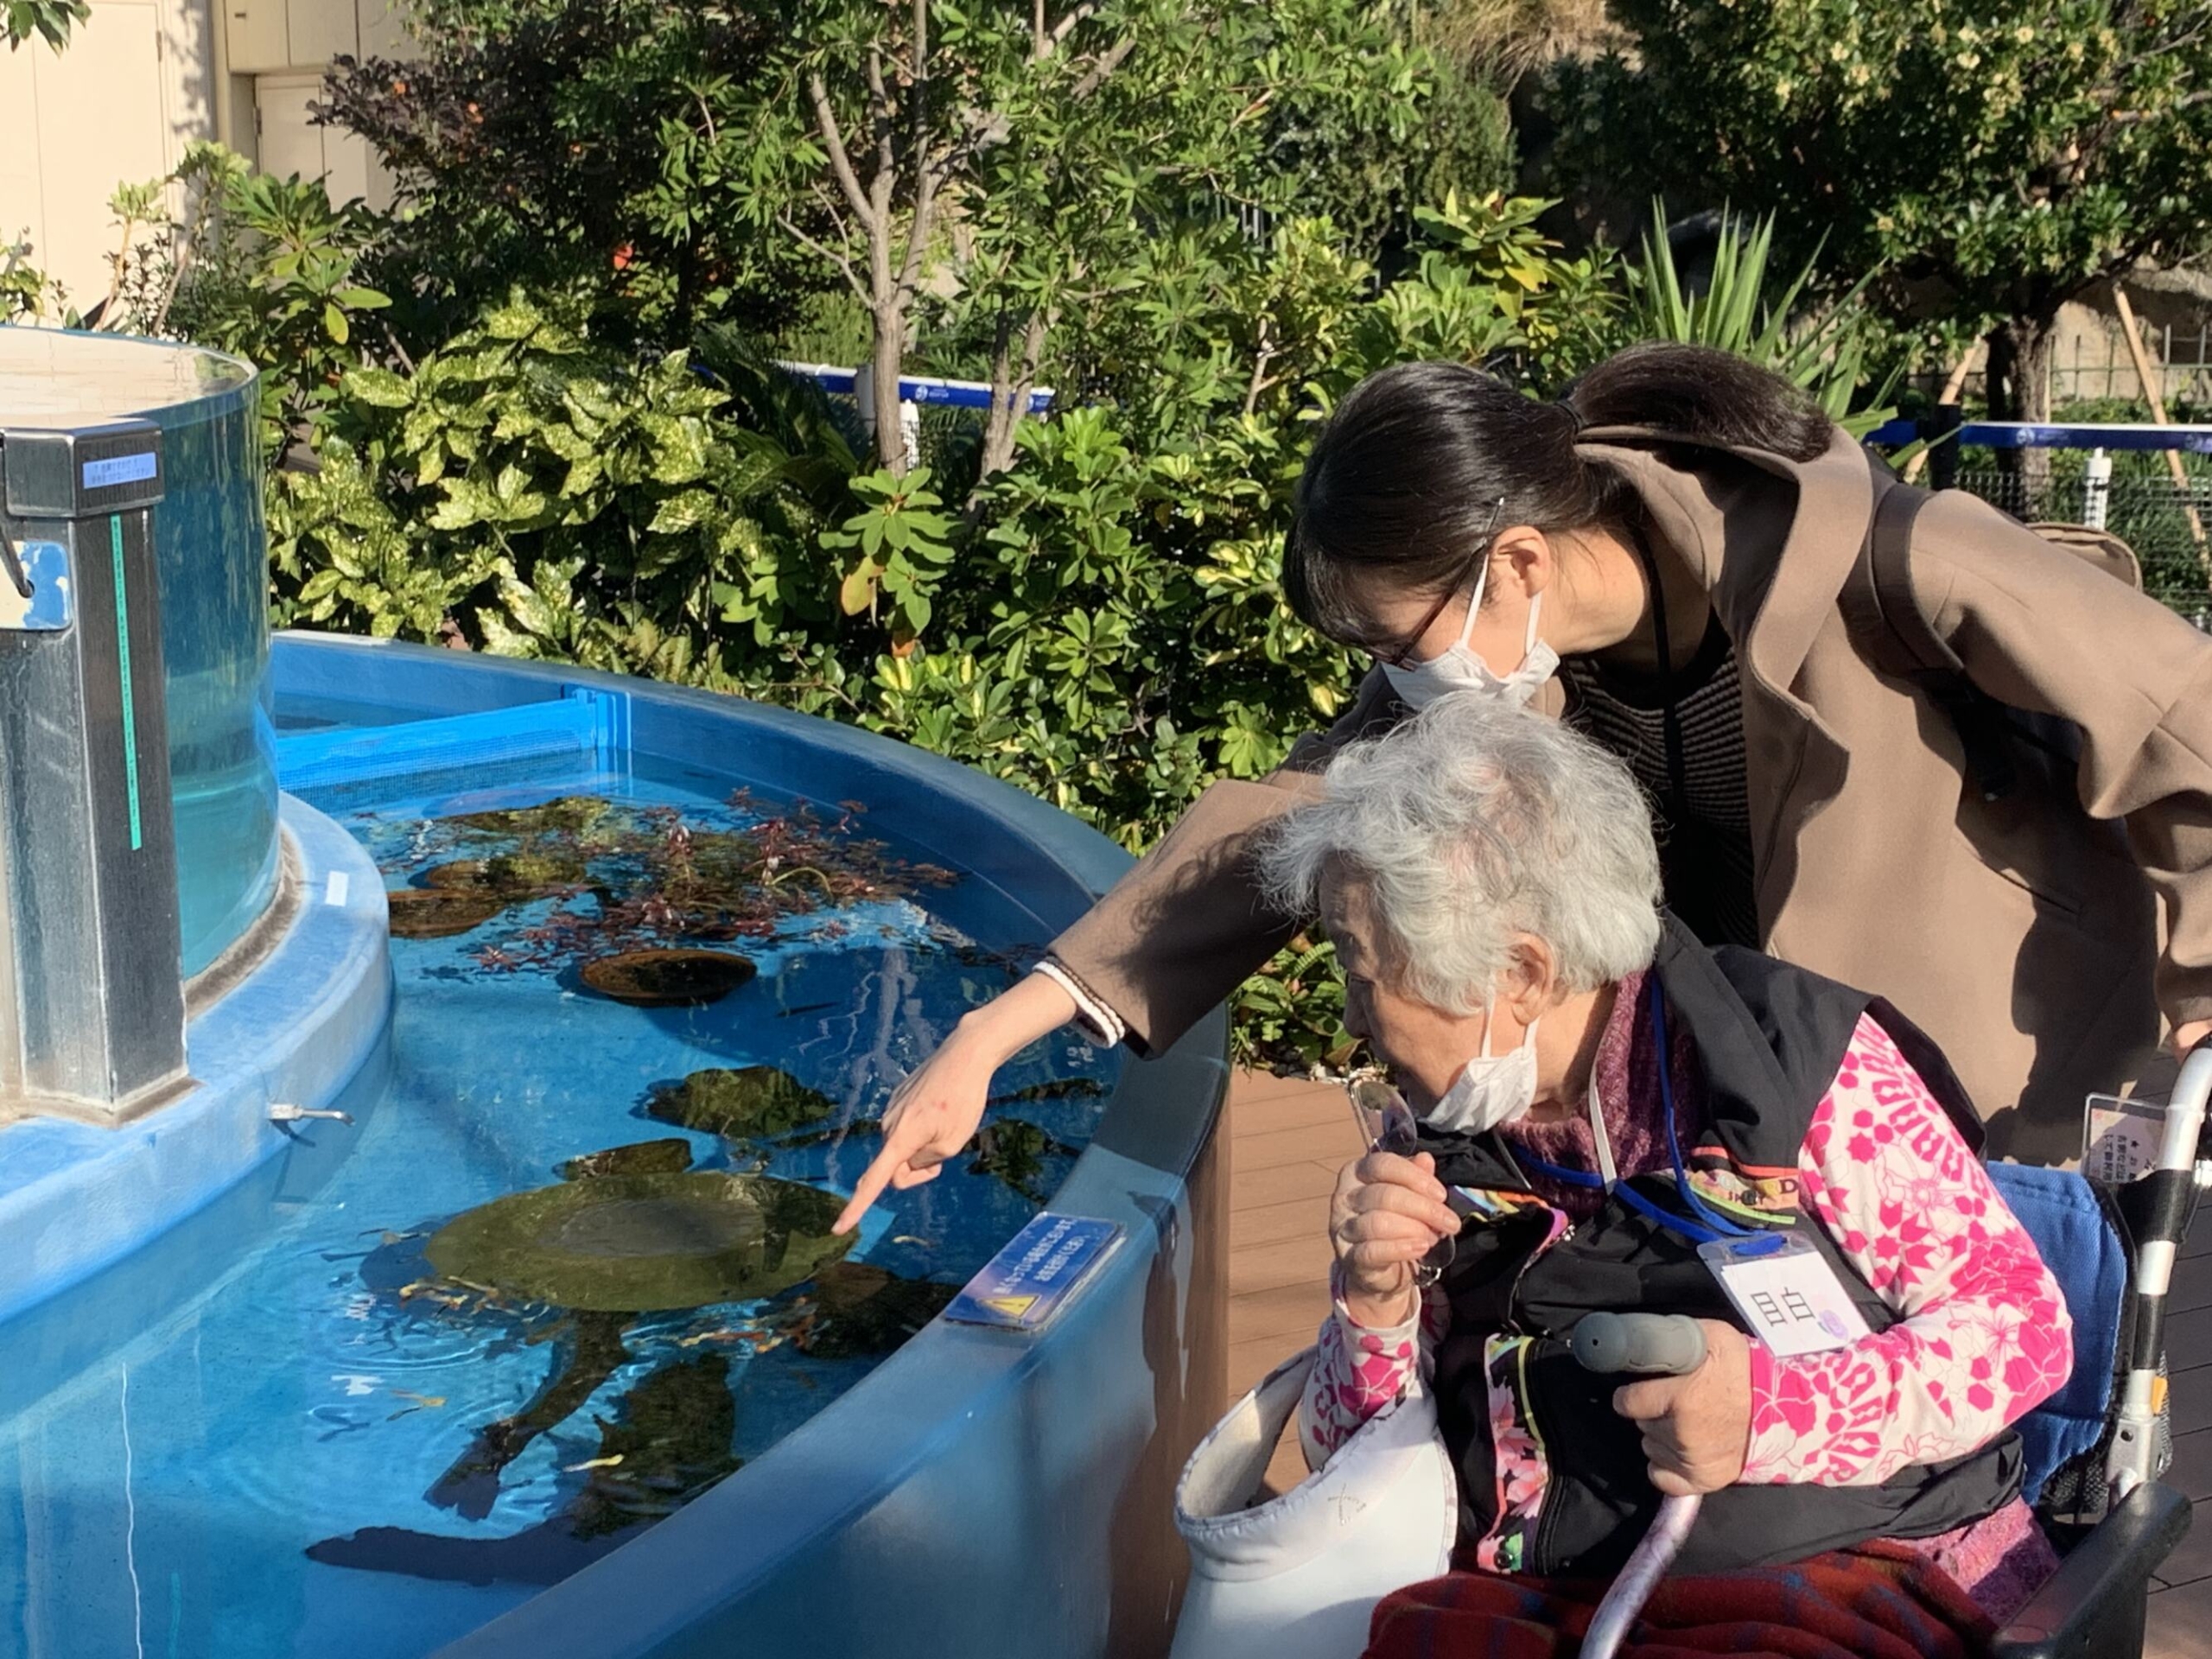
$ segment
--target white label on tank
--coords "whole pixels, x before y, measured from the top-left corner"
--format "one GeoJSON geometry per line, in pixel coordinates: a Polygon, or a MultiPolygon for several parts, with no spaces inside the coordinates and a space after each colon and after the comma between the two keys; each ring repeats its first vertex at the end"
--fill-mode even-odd
{"type": "Polygon", "coordinates": [[[349,893],[350,880],[348,873],[342,871],[333,871],[328,874],[326,891],[326,906],[342,906],[346,903],[349,893]]]}

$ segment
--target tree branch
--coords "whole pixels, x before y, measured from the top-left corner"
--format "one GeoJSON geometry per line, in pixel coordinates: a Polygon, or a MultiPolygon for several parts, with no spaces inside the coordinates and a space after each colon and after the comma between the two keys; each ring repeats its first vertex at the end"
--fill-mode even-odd
{"type": "Polygon", "coordinates": [[[1131,36],[1119,43],[1097,60],[1092,67],[1071,89],[1070,96],[1072,101],[1080,102],[1088,99],[1116,71],[1130,54],[1136,44],[1135,36],[1131,36]]]}
{"type": "Polygon", "coordinates": [[[1255,413],[1261,396],[1275,383],[1267,378],[1266,371],[1276,356],[1275,349],[1270,342],[1272,318],[1263,314],[1258,320],[1255,359],[1243,404],[1243,411],[1248,417],[1255,413]]]}
{"type": "Polygon", "coordinates": [[[872,43],[868,48],[866,73],[871,97],[871,122],[876,149],[878,181],[895,173],[893,127],[896,107],[889,94],[882,72],[880,48],[872,43]]]}
{"type": "Polygon", "coordinates": [[[1054,26],[1047,36],[1042,30],[1043,3],[1038,0],[1039,40],[1034,59],[1040,61],[1052,54],[1079,24],[1095,15],[1098,9],[1096,0],[1086,0],[1074,7],[1054,26]]]}
{"type": "Polygon", "coordinates": [[[829,155],[833,174],[854,211],[872,234],[875,229],[874,212],[855,172],[847,146],[830,100],[825,81],[817,72],[810,75],[810,89],[817,122],[829,155]]]}
{"type": "Polygon", "coordinates": [[[865,303],[871,298],[867,288],[861,281],[848,256],[840,251],[830,247],[801,229],[786,211],[778,215],[780,227],[798,244],[833,264],[839,270],[856,296],[865,303]]]}

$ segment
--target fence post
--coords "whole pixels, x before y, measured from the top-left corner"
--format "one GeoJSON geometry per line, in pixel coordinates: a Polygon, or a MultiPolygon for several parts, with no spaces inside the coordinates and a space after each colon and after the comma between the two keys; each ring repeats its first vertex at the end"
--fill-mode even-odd
{"type": "Polygon", "coordinates": [[[2082,514],[2083,525],[2102,531],[2107,525],[2112,468],[2111,457],[2105,449],[2099,448],[2092,450],[2085,467],[2082,514]]]}
{"type": "Polygon", "coordinates": [[[1930,485],[1936,491],[1956,487],[1959,467],[1959,445],[1954,435],[1963,423],[1963,405],[1955,403],[1936,404],[1929,425],[1930,485]]]}

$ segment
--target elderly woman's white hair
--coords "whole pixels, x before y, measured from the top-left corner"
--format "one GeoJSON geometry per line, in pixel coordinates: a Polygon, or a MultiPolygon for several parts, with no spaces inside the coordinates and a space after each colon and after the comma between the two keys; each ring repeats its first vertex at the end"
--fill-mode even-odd
{"type": "Polygon", "coordinates": [[[1292,810],[1274,830],[1262,856],[1262,877],[1280,902],[1300,914],[1315,911],[1323,879],[1355,879],[1366,886],[1373,918],[1396,960],[1387,965],[1395,988],[1439,1008],[1463,1014],[1484,1007],[1520,934],[1534,936],[1551,947],[1561,990],[1590,991],[1651,963],[1660,936],[1661,875],[1647,801],[1624,763],[1557,721],[1467,693],[1447,696],[1384,736],[1346,745],[1325,769],[1323,798],[1292,810]]]}

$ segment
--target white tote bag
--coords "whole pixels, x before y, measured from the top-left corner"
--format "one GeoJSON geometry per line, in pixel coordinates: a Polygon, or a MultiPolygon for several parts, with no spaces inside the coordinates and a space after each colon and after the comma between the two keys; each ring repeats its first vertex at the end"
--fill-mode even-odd
{"type": "Polygon", "coordinates": [[[1456,1481],[1431,1398],[1416,1381],[1397,1403],[1370,1420],[1318,1471],[1289,1492],[1250,1508],[1279,1440],[1297,1409],[1316,1358],[1311,1347],[1276,1369],[1230,1411],[1190,1458],[1177,1489],[1177,1523],[1190,1551],[1192,1569],[1170,1659],[1349,1659],[1364,1648],[1373,1607],[1392,1591],[1446,1573],[1459,1526],[1456,1481]]]}

